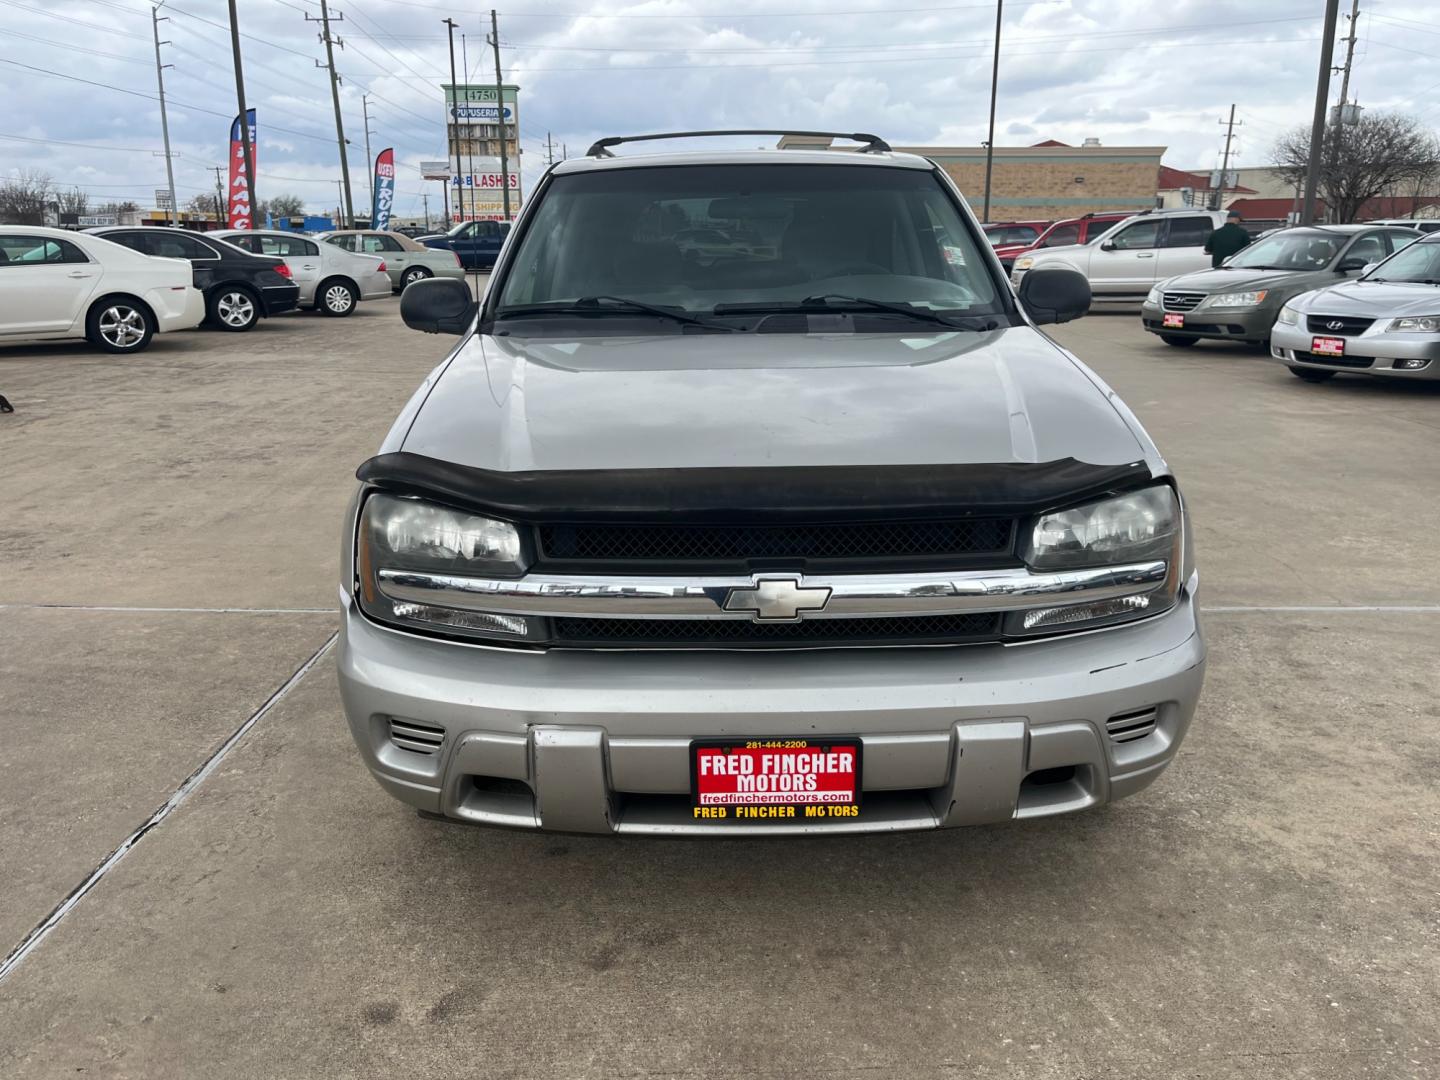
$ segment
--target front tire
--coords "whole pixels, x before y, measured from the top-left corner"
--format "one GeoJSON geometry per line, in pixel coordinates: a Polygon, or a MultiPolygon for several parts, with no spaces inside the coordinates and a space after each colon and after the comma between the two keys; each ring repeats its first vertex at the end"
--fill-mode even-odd
{"type": "Polygon", "coordinates": [[[260,316],[259,302],[256,296],[247,289],[236,286],[227,286],[215,291],[207,300],[207,311],[211,322],[220,329],[230,332],[247,332],[255,326],[260,316]]]}
{"type": "Polygon", "coordinates": [[[344,317],[352,314],[359,300],[358,292],[354,286],[345,281],[336,279],[324,282],[320,287],[318,308],[323,314],[333,317],[344,317]]]}
{"type": "Polygon", "coordinates": [[[401,290],[418,281],[426,279],[432,276],[431,272],[427,268],[420,266],[416,266],[406,269],[401,278],[401,290]]]}
{"type": "Polygon", "coordinates": [[[1289,366],[1289,371],[1294,375],[1304,381],[1311,383],[1321,383],[1332,379],[1337,373],[1333,371],[1308,368],[1293,366],[1289,366]]]}
{"type": "Polygon", "coordinates": [[[140,352],[148,346],[157,328],[154,316],[142,304],[123,298],[110,298],[99,302],[92,306],[86,318],[86,338],[101,351],[116,354],[140,352]]]}
{"type": "Polygon", "coordinates": [[[1166,344],[1173,347],[1189,347],[1195,345],[1199,339],[1191,337],[1185,337],[1174,335],[1160,334],[1160,339],[1166,344]]]}

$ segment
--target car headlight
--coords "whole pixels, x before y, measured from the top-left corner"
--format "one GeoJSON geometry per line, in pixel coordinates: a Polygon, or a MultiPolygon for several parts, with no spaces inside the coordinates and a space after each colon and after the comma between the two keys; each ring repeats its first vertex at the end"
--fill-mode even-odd
{"type": "Polygon", "coordinates": [[[1160,286],[1156,285],[1149,290],[1145,300],[1146,304],[1154,306],[1162,306],[1162,290],[1160,286]]]}
{"type": "Polygon", "coordinates": [[[1417,316],[1399,318],[1392,321],[1387,328],[1387,332],[1415,332],[1432,333],[1440,331],[1440,316],[1417,316]]]}
{"type": "Polygon", "coordinates": [[[1136,572],[1132,588],[1125,588],[1126,580],[1122,574],[1116,582],[1123,594],[1081,603],[1073,592],[1063,597],[1070,602],[1015,612],[1007,617],[1007,633],[1026,635],[1085,629],[1157,614],[1173,606],[1179,594],[1183,568],[1183,534],[1180,504],[1172,486],[1163,484],[1035,517],[1025,543],[1024,560],[1031,569],[1045,572],[1116,567],[1146,567],[1145,573],[1136,572]]]}
{"type": "Polygon", "coordinates": [[[1285,304],[1280,310],[1276,318],[1276,324],[1294,325],[1298,323],[1299,319],[1299,312],[1289,304],[1285,304]]]}
{"type": "Polygon", "coordinates": [[[437,577],[517,577],[525,571],[526,561],[521,535],[513,524],[412,498],[376,493],[365,500],[356,535],[357,597],[364,612],[382,621],[461,636],[519,638],[531,636],[528,618],[468,611],[446,606],[437,592],[437,577]]]}
{"type": "Polygon", "coordinates": [[[1012,268],[1015,271],[1024,271],[1033,267],[1035,260],[1033,256],[1021,256],[1014,261],[1012,268]]]}
{"type": "Polygon", "coordinates": [[[1263,302],[1267,294],[1267,290],[1259,290],[1224,294],[1212,295],[1207,302],[1207,307],[1217,307],[1238,308],[1255,306],[1263,302]]]}

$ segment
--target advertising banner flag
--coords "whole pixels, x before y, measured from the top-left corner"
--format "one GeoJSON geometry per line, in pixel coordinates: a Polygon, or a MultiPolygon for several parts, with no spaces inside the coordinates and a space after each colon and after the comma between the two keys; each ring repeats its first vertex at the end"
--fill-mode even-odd
{"type": "Polygon", "coordinates": [[[395,176],[394,153],[393,148],[388,148],[378,153],[374,166],[374,196],[375,204],[372,209],[372,228],[379,230],[389,229],[394,196],[395,176]]]}
{"type": "MultiPolygon", "coordinates": [[[[253,216],[246,176],[245,158],[241,135],[240,118],[237,114],[232,124],[230,135],[230,157],[228,211],[228,226],[233,229],[253,229],[253,216]]],[[[256,137],[256,111],[248,108],[247,113],[252,167],[258,172],[258,163],[256,137]]]]}

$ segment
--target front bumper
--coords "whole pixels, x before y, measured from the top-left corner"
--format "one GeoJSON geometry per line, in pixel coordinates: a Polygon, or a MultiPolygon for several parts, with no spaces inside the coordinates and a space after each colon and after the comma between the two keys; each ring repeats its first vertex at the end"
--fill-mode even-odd
{"type": "Polygon", "coordinates": [[[1271,337],[1270,358],[1288,366],[1354,373],[1385,377],[1431,380],[1440,379],[1440,335],[1413,333],[1386,333],[1372,328],[1359,335],[1345,337],[1344,357],[1320,357],[1310,351],[1316,334],[1302,324],[1277,324],[1271,337]],[[1402,360],[1424,360],[1429,362],[1419,369],[1396,368],[1396,362],[1402,360]]]}
{"type": "Polygon", "coordinates": [[[527,651],[459,645],[377,627],[345,600],[338,656],[340,690],[351,731],[366,765],[390,794],[423,811],[471,823],[591,833],[720,835],[890,831],[946,827],[1070,813],[1132,794],[1149,785],[1171,761],[1191,721],[1203,680],[1206,650],[1196,615],[1193,580],[1173,610],[1136,624],[1017,645],[775,652],[527,651]],[[820,737],[858,734],[863,743],[863,800],[857,818],[746,823],[696,819],[691,805],[689,742],[694,738],[820,737]],[[392,739],[392,720],[437,731],[429,753],[406,748],[392,739]],[[1110,736],[1107,721],[1129,726],[1152,709],[1153,731],[1125,742],[1110,736]]]}
{"type": "Polygon", "coordinates": [[[1185,326],[1177,328],[1163,326],[1163,315],[1168,314],[1162,307],[1146,302],[1141,306],[1143,328],[1152,333],[1185,338],[1254,341],[1262,341],[1270,337],[1280,305],[1263,304],[1250,308],[1224,308],[1210,309],[1203,306],[1183,314],[1185,326]]]}

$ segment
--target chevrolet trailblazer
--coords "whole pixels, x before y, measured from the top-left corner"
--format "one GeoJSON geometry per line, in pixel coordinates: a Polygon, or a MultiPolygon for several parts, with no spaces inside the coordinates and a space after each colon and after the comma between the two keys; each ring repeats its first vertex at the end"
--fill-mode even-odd
{"type": "Polygon", "coordinates": [[[1084,315],[1090,288],[1072,269],[1033,269],[1014,292],[961,194],[939,166],[862,134],[860,153],[786,149],[614,155],[615,146],[664,136],[607,139],[548,170],[505,244],[479,304],[461,280],[417,281],[401,297],[407,325],[461,338],[406,405],[376,456],[364,463],[345,525],[339,681],[350,728],[363,760],[385,790],[426,814],[471,823],[595,833],[732,835],[896,831],[996,822],[1075,812],[1141,791],[1171,762],[1195,711],[1206,665],[1186,507],[1169,468],[1135,418],[1094,373],[1037,328],[1084,315]],[[678,239],[701,229],[753,240],[702,260],[686,258],[678,239]]]}

